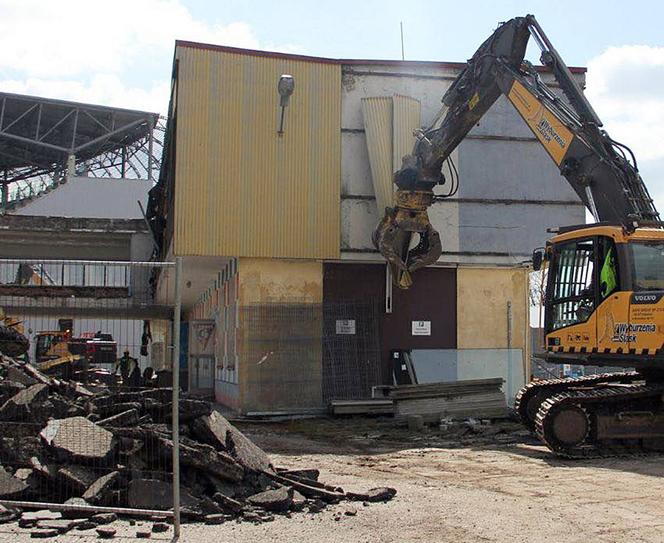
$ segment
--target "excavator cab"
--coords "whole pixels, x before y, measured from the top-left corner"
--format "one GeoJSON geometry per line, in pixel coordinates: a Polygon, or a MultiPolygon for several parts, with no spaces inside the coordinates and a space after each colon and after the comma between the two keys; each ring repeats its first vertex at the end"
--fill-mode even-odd
{"type": "Polygon", "coordinates": [[[620,226],[589,226],[571,228],[560,233],[547,244],[548,275],[545,302],[546,359],[552,362],[580,360],[588,364],[609,365],[612,358],[617,366],[629,365],[653,371],[664,370],[664,362],[652,358],[662,353],[664,342],[664,230],[651,228],[638,228],[631,232],[620,226]]]}

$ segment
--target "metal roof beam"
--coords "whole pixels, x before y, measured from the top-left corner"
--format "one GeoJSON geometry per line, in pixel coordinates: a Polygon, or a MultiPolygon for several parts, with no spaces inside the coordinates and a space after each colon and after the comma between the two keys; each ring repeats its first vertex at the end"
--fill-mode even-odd
{"type": "Polygon", "coordinates": [[[7,130],[13,126],[27,115],[32,111],[37,108],[39,104],[34,104],[18,117],[7,126],[5,127],[0,127],[1,131],[5,131],[7,130]]]}
{"type": "Polygon", "coordinates": [[[96,144],[104,141],[133,127],[138,126],[146,121],[144,117],[129,124],[125,125],[106,134],[93,139],[80,146],[71,149],[75,154],[88,147],[92,146],[96,144]]]}
{"type": "Polygon", "coordinates": [[[108,132],[112,130],[112,128],[107,126],[100,121],[94,116],[91,114],[85,109],[81,109],[82,112],[86,115],[93,121],[99,125],[101,127],[108,132]]]}
{"type": "Polygon", "coordinates": [[[7,133],[4,131],[0,131],[0,136],[4,137],[25,143],[27,143],[38,146],[51,149],[56,150],[60,152],[68,153],[69,149],[58,146],[40,141],[36,141],[33,139],[27,138],[13,134],[7,133]]]}
{"type": "Polygon", "coordinates": [[[54,125],[44,134],[38,140],[38,141],[42,141],[67,119],[69,117],[74,113],[74,110],[72,110],[67,113],[54,125]]]}

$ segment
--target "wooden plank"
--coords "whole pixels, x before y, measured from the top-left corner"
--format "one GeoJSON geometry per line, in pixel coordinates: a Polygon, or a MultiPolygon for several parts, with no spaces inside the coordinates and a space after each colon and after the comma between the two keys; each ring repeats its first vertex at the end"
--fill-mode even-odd
{"type": "Polygon", "coordinates": [[[392,414],[394,408],[392,399],[369,399],[365,400],[332,400],[330,403],[330,408],[333,414],[337,415],[346,414],[392,414]]]}

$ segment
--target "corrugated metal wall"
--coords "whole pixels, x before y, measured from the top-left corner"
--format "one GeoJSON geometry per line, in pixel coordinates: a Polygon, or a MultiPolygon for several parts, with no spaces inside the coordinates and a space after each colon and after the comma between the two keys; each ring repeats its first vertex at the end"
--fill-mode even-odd
{"type": "Polygon", "coordinates": [[[391,97],[371,97],[362,99],[362,110],[374,191],[380,217],[385,207],[393,205],[392,158],[392,121],[393,109],[391,97]]]}
{"type": "Polygon", "coordinates": [[[246,55],[219,50],[196,48],[180,45],[176,49],[178,68],[175,205],[175,253],[179,255],[218,255],[308,258],[338,258],[340,242],[340,65],[266,56],[246,55]],[[280,74],[294,75],[295,89],[286,112],[284,136],[277,135],[280,111],[277,85],[280,74]]]}
{"type": "Polygon", "coordinates": [[[374,190],[380,217],[385,207],[393,205],[393,194],[394,190],[393,175],[401,166],[403,156],[411,152],[415,141],[413,130],[420,128],[420,101],[406,96],[396,95],[392,97],[374,97],[362,98],[362,111],[374,190]]]}
{"type": "Polygon", "coordinates": [[[421,104],[419,100],[408,96],[396,95],[393,98],[393,171],[395,172],[401,168],[403,156],[411,154],[416,140],[413,131],[421,128],[421,104]]]}

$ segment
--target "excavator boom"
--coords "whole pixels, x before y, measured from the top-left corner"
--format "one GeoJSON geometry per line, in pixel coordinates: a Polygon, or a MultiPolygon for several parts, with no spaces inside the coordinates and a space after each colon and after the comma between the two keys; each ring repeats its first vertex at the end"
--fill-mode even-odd
{"type": "Polygon", "coordinates": [[[596,220],[620,224],[633,229],[636,225],[659,224],[659,215],[638,171],[636,161],[627,147],[614,141],[602,128],[601,120],[587,100],[577,82],[532,15],[515,18],[499,26],[492,36],[481,45],[443,97],[443,107],[431,127],[421,132],[411,154],[404,157],[402,167],[393,177],[397,188],[394,207],[388,208],[373,236],[374,244],[390,264],[397,285],[405,289],[412,284],[411,272],[438,260],[442,252],[441,238],[429,222],[426,210],[439,196],[434,193],[434,187],[446,183],[441,170],[452,152],[501,95],[505,95],[515,108],[596,220]],[[523,60],[528,40],[532,35],[542,51],[541,61],[551,70],[567,101],[554,94],[542,81],[534,67],[523,60]],[[411,237],[417,233],[420,237],[420,243],[411,250],[411,237]]]}

